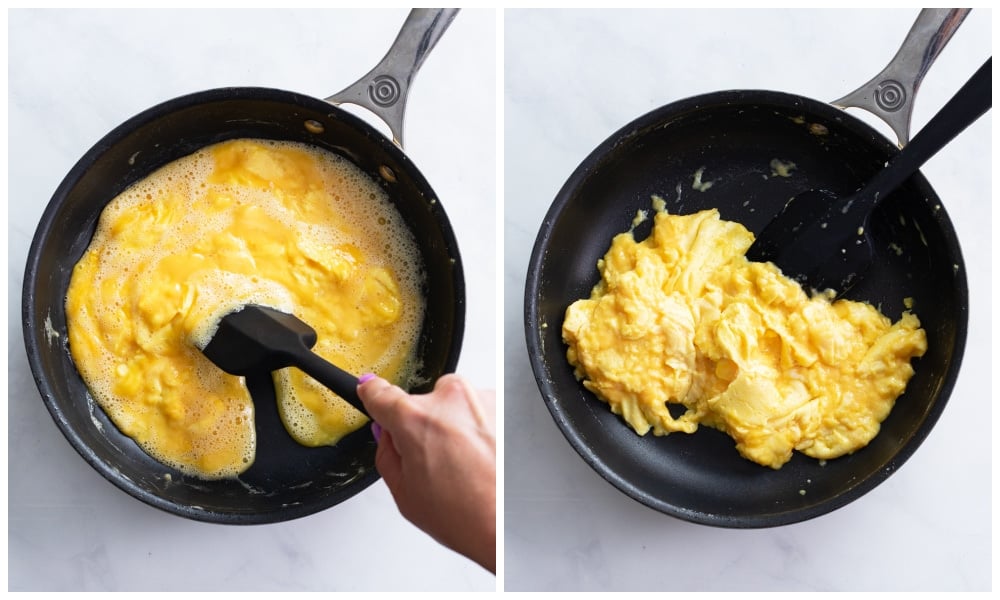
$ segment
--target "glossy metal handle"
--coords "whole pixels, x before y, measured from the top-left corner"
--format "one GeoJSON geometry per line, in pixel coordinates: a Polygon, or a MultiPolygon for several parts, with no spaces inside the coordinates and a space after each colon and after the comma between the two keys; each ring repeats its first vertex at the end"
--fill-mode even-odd
{"type": "Polygon", "coordinates": [[[407,94],[413,78],[423,63],[427,55],[453,20],[459,9],[412,9],[393,44],[378,65],[363,77],[343,90],[325,99],[334,105],[345,104],[355,104],[370,110],[386,123],[392,133],[394,143],[403,147],[403,122],[407,94]]]}
{"type": "Polygon", "coordinates": [[[879,74],[856,90],[831,103],[842,108],[852,107],[864,109],[878,116],[892,128],[896,135],[899,147],[906,145],[909,140],[910,125],[914,99],[922,79],[941,51],[972,9],[937,9],[922,9],[902,45],[893,59],[879,74]]]}

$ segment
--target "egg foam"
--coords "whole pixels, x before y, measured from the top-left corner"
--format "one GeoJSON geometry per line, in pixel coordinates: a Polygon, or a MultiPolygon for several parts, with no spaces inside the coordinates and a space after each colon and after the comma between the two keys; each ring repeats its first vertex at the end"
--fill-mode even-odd
{"type": "MultiPolygon", "coordinates": [[[[128,188],[104,208],[90,245],[73,270],[66,300],[69,349],[78,371],[94,397],[116,426],[154,458],[184,473],[211,480],[239,475],[255,461],[257,444],[253,404],[242,378],[224,373],[201,353],[225,315],[249,304],[266,305],[295,315],[317,330],[316,353],[350,373],[375,372],[405,387],[418,367],[415,354],[425,310],[423,267],[416,242],[385,191],[371,178],[344,157],[305,144],[241,138],[205,147],[161,168],[128,188]]],[[[332,445],[367,422],[367,416],[296,368],[286,368],[273,373],[279,411],[288,433],[304,446],[332,445]]]]}
{"type": "Polygon", "coordinates": [[[617,235],[597,266],[601,276],[590,296],[568,306],[562,329],[568,358],[578,380],[626,421],[637,434],[695,433],[700,424],[719,429],[733,438],[738,452],[745,458],[776,470],[789,461],[795,451],[820,460],[837,458],[865,447],[876,435],[914,372],[910,359],[924,355],[928,345],[918,317],[907,310],[895,324],[870,304],[843,299],[831,302],[831,293],[807,295],[798,283],[784,276],[774,264],[747,261],[745,254],[755,236],[739,223],[724,221],[715,209],[688,215],[669,215],[654,197],[656,212],[650,237],[637,243],[631,231],[617,235]]]}

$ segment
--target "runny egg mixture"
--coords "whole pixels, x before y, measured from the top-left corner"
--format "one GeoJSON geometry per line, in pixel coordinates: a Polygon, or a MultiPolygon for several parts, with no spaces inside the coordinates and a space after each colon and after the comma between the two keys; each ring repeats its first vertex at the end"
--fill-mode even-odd
{"type": "Polygon", "coordinates": [[[818,459],[831,459],[864,448],[874,437],[913,373],[910,361],[926,352],[926,337],[917,317],[906,311],[895,324],[870,304],[806,294],[799,284],[783,276],[773,264],[750,262],[743,256],[755,238],[743,225],[722,220],[716,209],[683,216],[666,214],[660,201],[650,237],[638,243],[630,232],[618,234],[598,266],[601,278],[589,298],[574,302],[566,312],[562,333],[576,376],[639,434],[694,433],[701,423],[731,435],[741,456],[777,470],[797,451],[818,459]],[[672,404],[683,413],[675,418],[668,409],[672,404]]]}
{"type": "MultiPolygon", "coordinates": [[[[103,211],[91,245],[74,269],[66,302],[70,350],[77,368],[97,401],[120,430],[155,458],[186,473],[210,479],[236,476],[253,463],[256,450],[253,404],[241,378],[225,374],[200,353],[223,315],[251,302],[293,313],[318,331],[315,352],[351,373],[375,372],[402,383],[414,370],[414,349],[424,312],[419,255],[414,240],[382,189],[349,161],[320,149],[289,142],[235,140],[204,148],[164,167],[117,196],[103,211]]],[[[297,369],[287,368],[274,373],[280,415],[291,436],[305,446],[332,445],[368,420],[363,414],[297,369]]]]}

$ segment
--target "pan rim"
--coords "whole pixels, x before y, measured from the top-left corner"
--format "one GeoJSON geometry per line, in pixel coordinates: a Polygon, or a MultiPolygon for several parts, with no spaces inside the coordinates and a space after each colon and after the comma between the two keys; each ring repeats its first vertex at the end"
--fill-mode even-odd
{"type": "MultiPolygon", "coordinates": [[[[955,273],[960,301],[957,307],[961,318],[957,325],[951,361],[919,429],[874,475],[855,481],[844,489],[818,503],[795,509],[737,516],[705,511],[673,503],[647,493],[618,473],[591,447],[571,421],[560,400],[546,355],[542,330],[553,328],[554,324],[541,322],[539,302],[542,291],[542,269],[556,222],[574,199],[574,192],[586,187],[586,179],[600,168],[616,147],[627,144],[642,132],[665,126],[672,120],[694,111],[733,106],[777,105],[786,109],[801,108],[807,116],[816,115],[838,122],[847,128],[868,138],[868,144],[891,154],[899,150],[883,135],[857,117],[827,103],[791,93],[760,89],[731,89],[706,93],[681,99],[653,109],[622,126],[603,141],[578,164],[557,193],[543,219],[530,255],[524,292],[524,328],[529,362],[542,399],[558,428],[577,454],[606,481],[634,500],[662,513],[698,524],[727,528],[760,528],[782,526],[809,520],[834,511],[859,498],[879,485],[900,467],[924,441],[944,410],[957,380],[966,343],[968,319],[968,287],[960,244],[950,220],[942,207],[940,213],[941,233],[955,253],[960,266],[955,273]]],[[[920,172],[912,177],[922,185],[934,191],[920,172]]]]}

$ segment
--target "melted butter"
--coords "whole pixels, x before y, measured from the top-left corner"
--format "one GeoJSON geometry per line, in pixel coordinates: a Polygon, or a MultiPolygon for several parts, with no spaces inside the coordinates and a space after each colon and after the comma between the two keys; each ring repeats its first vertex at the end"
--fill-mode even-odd
{"type": "Polygon", "coordinates": [[[844,300],[831,302],[829,295],[807,296],[797,283],[783,276],[773,264],[749,262],[743,255],[755,238],[742,225],[721,220],[716,209],[676,217],[661,211],[655,216],[652,235],[638,243],[630,231],[617,236],[598,266],[601,276],[590,297],[573,303],[566,311],[562,337],[568,345],[567,357],[579,379],[639,434],[693,433],[702,423],[730,434],[742,456],[777,470],[797,451],[823,461],[856,451],[871,442],[913,373],[910,360],[926,352],[926,337],[917,317],[907,311],[896,324],[868,304],[844,300]],[[685,412],[675,419],[667,408],[671,404],[684,406],[685,412]]]}
{"type": "MultiPolygon", "coordinates": [[[[185,472],[207,478],[234,477],[252,464],[256,450],[252,402],[241,379],[224,373],[200,354],[222,316],[250,302],[294,313],[318,332],[317,353],[351,373],[375,372],[404,384],[415,368],[413,352],[424,312],[419,255],[412,237],[382,189],[346,159],[311,147],[285,142],[236,140],[204,148],[161,169],[115,198],[104,210],[90,247],[75,267],[66,301],[70,350],[84,381],[118,427],[153,456],[185,472]]],[[[299,443],[310,446],[333,444],[365,423],[366,416],[295,368],[274,373],[280,413],[287,429],[299,443]]]]}

